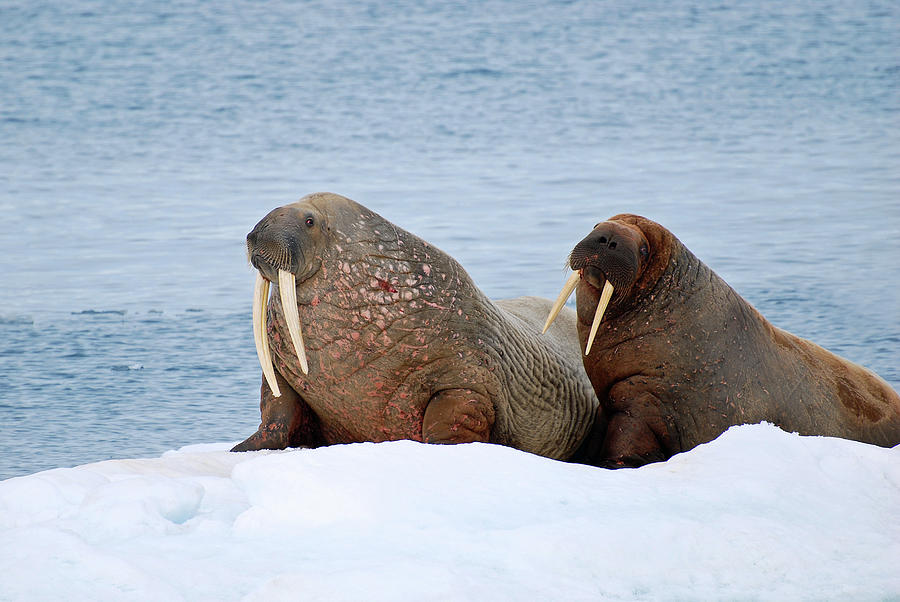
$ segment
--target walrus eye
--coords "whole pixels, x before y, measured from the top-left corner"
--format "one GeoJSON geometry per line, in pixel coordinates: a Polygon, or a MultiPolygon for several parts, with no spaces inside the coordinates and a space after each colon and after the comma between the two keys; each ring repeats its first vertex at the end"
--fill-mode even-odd
{"type": "Polygon", "coordinates": [[[313,227],[315,223],[315,222],[312,216],[308,216],[305,221],[305,224],[309,227],[313,227]]]}
{"type": "Polygon", "coordinates": [[[646,245],[641,245],[639,249],[640,254],[643,259],[647,258],[649,254],[649,251],[646,245]]]}

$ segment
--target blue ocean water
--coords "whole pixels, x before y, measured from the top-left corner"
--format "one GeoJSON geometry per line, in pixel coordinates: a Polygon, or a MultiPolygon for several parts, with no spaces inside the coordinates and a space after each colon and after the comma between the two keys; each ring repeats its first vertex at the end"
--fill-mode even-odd
{"type": "Polygon", "coordinates": [[[495,297],[531,294],[555,297],[564,277],[567,252],[595,223],[619,212],[639,212],[664,224],[774,323],[871,368],[900,388],[900,6],[895,2],[760,1],[751,3],[514,1],[372,3],[340,1],[207,3],[198,1],[8,0],[0,6],[0,422],[0,478],[109,458],[154,455],[185,444],[242,439],[257,427],[259,374],[249,325],[253,274],[244,256],[244,235],[269,210],[312,191],[331,190],[355,199],[456,256],[485,291],[495,297]]]}

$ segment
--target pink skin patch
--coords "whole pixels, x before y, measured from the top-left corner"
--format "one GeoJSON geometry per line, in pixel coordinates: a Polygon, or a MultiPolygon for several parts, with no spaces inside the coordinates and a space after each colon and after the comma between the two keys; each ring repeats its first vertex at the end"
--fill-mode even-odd
{"type": "Polygon", "coordinates": [[[397,293],[398,291],[387,281],[380,278],[375,277],[379,287],[386,292],[391,293],[397,293]]]}

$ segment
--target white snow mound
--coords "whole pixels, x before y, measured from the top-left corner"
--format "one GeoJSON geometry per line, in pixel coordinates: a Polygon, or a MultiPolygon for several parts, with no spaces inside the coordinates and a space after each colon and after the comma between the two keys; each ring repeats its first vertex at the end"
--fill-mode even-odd
{"type": "Polygon", "coordinates": [[[833,438],[802,437],[762,424],[732,428],[717,440],[663,463],[614,471],[557,462],[499,446],[481,444],[442,446],[403,442],[232,454],[229,443],[189,446],[154,459],[113,460],[10,479],[0,483],[0,600],[513,600],[830,599],[877,600],[900,597],[900,446],[888,449],[833,438]]]}

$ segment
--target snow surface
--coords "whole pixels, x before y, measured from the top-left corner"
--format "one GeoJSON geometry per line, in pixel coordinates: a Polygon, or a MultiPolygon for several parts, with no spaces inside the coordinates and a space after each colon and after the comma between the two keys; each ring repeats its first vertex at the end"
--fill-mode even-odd
{"type": "Polygon", "coordinates": [[[838,439],[796,436],[764,424],[733,428],[713,442],[660,464],[614,471],[558,462],[498,446],[479,444],[448,446],[425,445],[407,441],[232,455],[228,443],[190,446],[153,459],[112,460],[0,481],[0,600],[489,600],[822,599],[877,600],[900,597],[900,446],[888,449],[838,439]]]}

